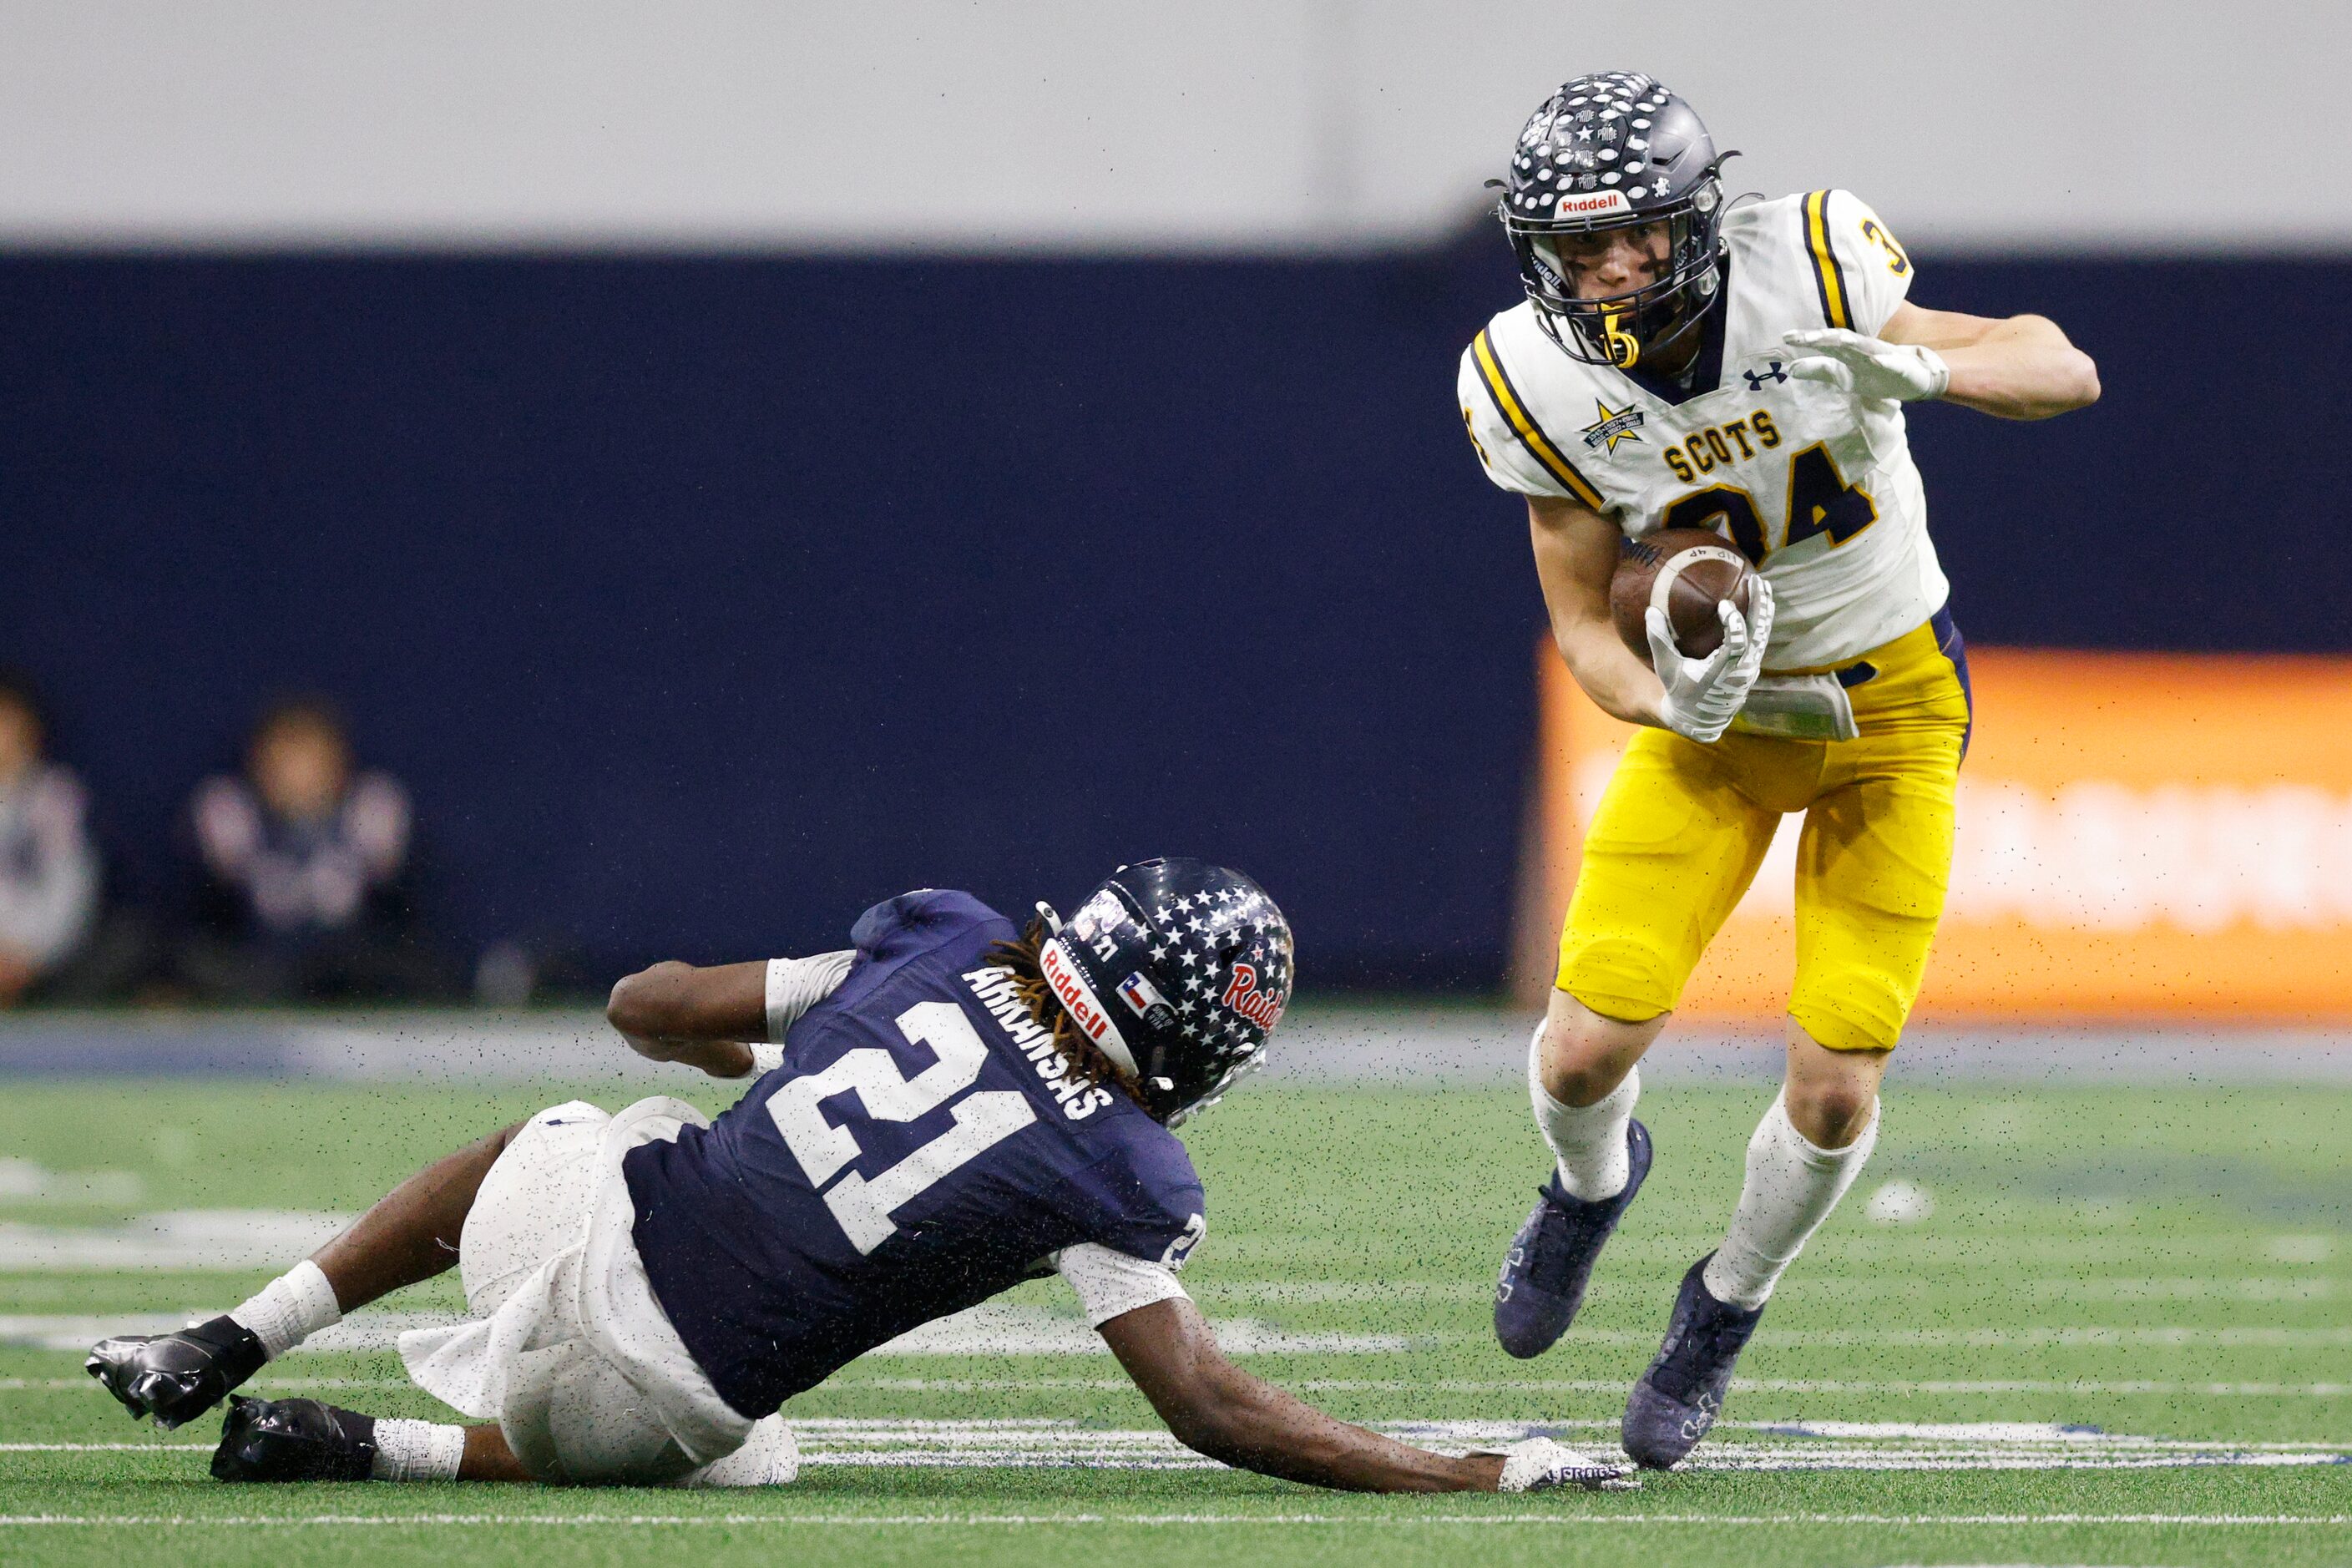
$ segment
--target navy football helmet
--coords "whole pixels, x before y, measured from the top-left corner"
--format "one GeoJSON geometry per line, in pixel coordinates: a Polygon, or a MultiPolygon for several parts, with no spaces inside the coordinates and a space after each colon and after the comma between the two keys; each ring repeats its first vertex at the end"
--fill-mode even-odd
{"type": "Polygon", "coordinates": [[[1706,127],[1689,105],[1645,74],[1610,72],[1580,77],[1564,84],[1536,110],[1524,128],[1506,180],[1487,182],[1504,192],[1495,209],[1513,244],[1525,289],[1548,331],[1572,358],[1626,368],[1676,343],[1702,319],[1722,286],[1720,228],[1724,202],[1717,172],[1732,153],[1718,153],[1706,127]],[[1573,295],[1557,247],[1562,237],[1584,237],[1661,221],[1667,225],[1669,253],[1665,275],[1628,293],[1596,299],[1573,295]]]}
{"type": "Polygon", "coordinates": [[[1040,968],[1049,986],[1081,1032],[1138,1084],[1146,1112],[1171,1128],[1214,1103],[1242,1077],[1262,1066],[1268,1037],[1291,997],[1295,971],[1292,932],[1282,912],[1256,883],[1239,872],[1194,858],[1171,857],[1122,867],[1087,896],[1066,924],[1046,904],[1037,906],[1053,933],[1040,948],[1040,968]]]}

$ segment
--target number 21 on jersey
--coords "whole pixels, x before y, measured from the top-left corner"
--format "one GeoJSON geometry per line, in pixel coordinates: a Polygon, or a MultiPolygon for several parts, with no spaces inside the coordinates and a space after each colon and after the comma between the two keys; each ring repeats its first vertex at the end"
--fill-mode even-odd
{"type": "Polygon", "coordinates": [[[900,1013],[895,1022],[908,1042],[931,1048],[937,1060],[909,1079],[889,1051],[874,1047],[848,1050],[823,1071],[790,1080],[771,1098],[766,1108],[787,1145],[857,1252],[867,1255],[898,1229],[889,1215],[982,1152],[1037,1120],[1024,1095],[1008,1090],[973,1092],[952,1106],[953,1125],[870,1180],[855,1171],[825,1188],[861,1152],[852,1126],[828,1121],[821,1104],[827,1099],[855,1089],[867,1121],[908,1122],[937,1110],[975,1082],[987,1058],[986,1047],[966,1015],[952,1003],[926,1001],[900,1013]]]}

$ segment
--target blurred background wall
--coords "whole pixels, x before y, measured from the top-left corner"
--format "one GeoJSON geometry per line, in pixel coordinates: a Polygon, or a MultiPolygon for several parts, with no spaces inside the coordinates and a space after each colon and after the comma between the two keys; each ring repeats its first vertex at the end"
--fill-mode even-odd
{"type": "Polygon", "coordinates": [[[851,6],[703,0],[667,5],[496,0],[319,7],[276,0],[32,2],[0,9],[0,125],[16,154],[0,173],[0,234],[25,242],[839,247],[854,249],[1354,249],[1442,237],[1473,207],[1532,106],[1569,74],[1616,66],[1650,70],[1698,104],[1745,177],[1774,194],[1834,184],[1864,190],[1915,246],[1986,248],[2334,247],[2352,238],[2352,164],[2326,153],[2352,134],[2352,104],[2338,89],[2346,25],[2327,8],[2294,0],[2159,0],[2127,9],[2061,0],[1991,0],[1942,10],[1823,0],[1763,5],[1693,0],[1634,19],[1622,6],[1523,0],[1208,0],[1181,7],[1063,0],[851,6]]]}
{"type": "Polygon", "coordinates": [[[1694,100],[1737,163],[1734,188],[1854,187],[1911,243],[1927,305],[2054,315],[2102,363],[2106,397],[2088,413],[2031,427],[1927,407],[1912,423],[1961,624],[1974,641],[2086,648],[2352,652],[2352,618],[2326,591],[2346,510],[2331,468],[2352,352],[2352,164],[2312,154],[2352,128],[2311,7],[1979,5],[1963,16],[1882,7],[1686,5],[1635,46],[1607,7],[1322,4],[1198,6],[408,5],[17,5],[0,14],[0,655],[43,683],[124,887],[168,903],[178,814],[270,696],[326,690],[352,715],[360,754],[411,788],[437,926],[466,953],[506,939],[570,949],[592,975],[669,953],[706,960],[833,946],[857,908],[911,884],[963,884],[1008,906],[1072,898],[1118,858],[1177,851],[1226,858],[1265,879],[1299,924],[1307,984],[1493,989],[1504,976],[1536,731],[1529,650],[1542,626],[1518,506],[1479,476],[1451,401],[1454,355],[1517,286],[1477,188],[1549,86],[1584,68],[1647,68],[1694,100]]]}

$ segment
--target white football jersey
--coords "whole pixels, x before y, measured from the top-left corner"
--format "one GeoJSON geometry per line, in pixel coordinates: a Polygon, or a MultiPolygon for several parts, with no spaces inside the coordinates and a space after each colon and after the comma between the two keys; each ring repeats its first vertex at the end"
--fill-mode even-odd
{"type": "Polygon", "coordinates": [[[1723,313],[1705,326],[1695,388],[1713,387],[1680,395],[1669,383],[1572,359],[1550,338],[1528,301],[1495,316],[1463,356],[1457,386],[1464,416],[1490,479],[1508,491],[1579,500],[1637,538],[1663,527],[1706,527],[1725,533],[1764,572],[1777,601],[1767,668],[1784,671],[1838,664],[1902,635],[1942,609],[1949,589],[1928,536],[1921,482],[1909,453],[1902,407],[1789,377],[1785,331],[1832,326],[1874,335],[1906,297],[1913,271],[1907,256],[1868,206],[1847,192],[1833,190],[1732,207],[1722,220],[1727,299],[1723,313]]]}

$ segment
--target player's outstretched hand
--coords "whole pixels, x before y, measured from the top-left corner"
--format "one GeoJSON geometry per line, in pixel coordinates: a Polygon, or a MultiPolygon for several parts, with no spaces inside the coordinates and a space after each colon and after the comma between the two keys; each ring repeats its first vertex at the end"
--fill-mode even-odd
{"type": "Polygon", "coordinates": [[[1574,1487],[1588,1490],[1617,1490],[1637,1489],[1641,1483],[1629,1464],[1601,1459],[1574,1451],[1549,1437],[1532,1437],[1498,1451],[1505,1460],[1496,1489],[1504,1493],[1529,1493],[1574,1487]]]}
{"type": "Polygon", "coordinates": [[[1812,352],[1789,364],[1786,374],[1796,379],[1822,383],[1863,398],[1899,402],[1928,400],[1943,396],[1949,382],[1949,370],[1944,360],[1932,350],[1915,344],[1898,344],[1842,329],[1791,331],[1782,340],[1791,347],[1812,352]]]}
{"type": "Polygon", "coordinates": [[[1703,660],[1681,654],[1665,615],[1654,605],[1645,621],[1654,667],[1665,690],[1659,715],[1664,726],[1697,742],[1710,743],[1719,739],[1746,700],[1757,678],[1770,635],[1774,606],[1769,584],[1759,575],[1751,579],[1749,616],[1744,617],[1727,601],[1717,605],[1725,633],[1720,646],[1703,660]]]}

